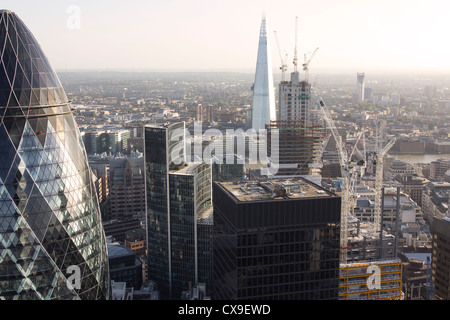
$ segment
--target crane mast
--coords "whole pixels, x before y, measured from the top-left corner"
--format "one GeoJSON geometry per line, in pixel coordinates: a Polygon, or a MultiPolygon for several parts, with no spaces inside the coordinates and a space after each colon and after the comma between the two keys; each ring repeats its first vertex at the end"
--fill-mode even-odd
{"type": "Polygon", "coordinates": [[[298,71],[297,67],[298,63],[297,51],[298,33],[298,17],[296,17],[295,26],[295,39],[294,56],[293,60],[294,68],[294,72],[296,72],[298,71]]]}
{"type": "Polygon", "coordinates": [[[395,142],[395,139],[391,139],[383,149],[381,149],[381,144],[377,143],[378,147],[375,157],[375,192],[374,215],[374,225],[375,231],[380,231],[381,227],[381,216],[382,198],[383,176],[383,159],[387,152],[391,149],[395,142]]]}
{"type": "Polygon", "coordinates": [[[305,71],[305,82],[308,82],[309,80],[309,65],[311,61],[315,55],[319,48],[316,48],[314,52],[312,54],[308,60],[306,54],[304,56],[304,64],[302,65],[303,67],[303,71],[305,71]]]}
{"type": "Polygon", "coordinates": [[[276,40],[279,53],[280,57],[281,64],[280,69],[282,73],[282,81],[285,81],[285,74],[287,70],[288,66],[286,62],[287,60],[287,52],[284,60],[283,57],[281,53],[281,49],[279,43],[278,37],[276,31],[274,31],[276,40]]]}
{"type": "Polygon", "coordinates": [[[360,164],[353,163],[348,155],[347,151],[338,132],[335,124],[322,98],[318,96],[318,100],[322,113],[323,117],[333,136],[336,142],[336,147],[338,151],[342,181],[341,211],[340,228],[340,263],[347,263],[348,235],[348,222],[350,217],[353,216],[353,211],[356,204],[356,197],[355,188],[357,175],[360,170],[361,165],[365,165],[365,162],[360,164]]]}

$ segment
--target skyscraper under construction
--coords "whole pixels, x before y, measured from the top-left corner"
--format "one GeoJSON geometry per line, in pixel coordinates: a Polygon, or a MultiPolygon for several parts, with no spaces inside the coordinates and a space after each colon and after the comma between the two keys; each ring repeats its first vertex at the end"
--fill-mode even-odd
{"type": "Polygon", "coordinates": [[[268,153],[270,157],[275,158],[278,156],[278,170],[276,175],[309,175],[314,173],[314,168],[321,159],[318,159],[324,138],[325,130],[318,120],[317,114],[314,111],[311,96],[311,85],[305,76],[305,80],[300,80],[300,75],[297,69],[295,58],[294,63],[295,70],[291,73],[291,77],[290,81],[281,81],[279,85],[278,96],[278,112],[276,121],[271,121],[267,127],[268,145],[268,153]],[[278,134],[278,143],[274,146],[272,136],[277,130],[278,134]]]}

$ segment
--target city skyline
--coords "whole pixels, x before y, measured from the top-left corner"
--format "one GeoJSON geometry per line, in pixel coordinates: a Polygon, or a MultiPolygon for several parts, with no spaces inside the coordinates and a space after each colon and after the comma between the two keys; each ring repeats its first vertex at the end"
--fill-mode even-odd
{"type": "MultiPolygon", "coordinates": [[[[382,72],[409,71],[443,73],[450,71],[450,63],[447,58],[450,49],[443,36],[450,23],[444,16],[450,7],[445,1],[431,1],[424,7],[420,1],[360,1],[356,2],[348,0],[340,1],[321,0],[313,3],[304,1],[226,1],[177,0],[144,2],[140,0],[125,4],[114,1],[101,1],[89,2],[84,0],[55,2],[43,1],[38,7],[29,1],[15,2],[8,0],[2,4],[2,8],[17,12],[35,33],[55,69],[59,71],[85,69],[107,70],[206,71],[235,71],[254,72],[258,39],[254,36],[258,32],[262,13],[266,13],[271,28],[269,35],[277,31],[282,54],[288,53],[288,73],[293,71],[292,61],[295,39],[295,16],[299,17],[298,50],[300,63],[304,54],[312,52],[316,47],[321,48],[310,66],[310,74],[342,71],[351,72],[382,72]]],[[[281,64],[276,41],[272,41],[271,50],[273,68],[277,70],[281,64]]]]}

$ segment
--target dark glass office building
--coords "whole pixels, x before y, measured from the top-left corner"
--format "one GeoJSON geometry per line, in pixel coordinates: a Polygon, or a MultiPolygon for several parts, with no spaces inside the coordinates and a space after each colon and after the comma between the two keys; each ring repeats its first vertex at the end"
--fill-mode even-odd
{"type": "Polygon", "coordinates": [[[214,231],[213,240],[214,289],[212,298],[217,300],[251,300],[255,299],[282,300],[307,300],[338,299],[339,277],[339,230],[341,198],[302,178],[291,178],[287,179],[272,179],[265,181],[213,182],[214,231]]]}
{"type": "Polygon", "coordinates": [[[62,299],[82,299],[89,300],[109,298],[109,275],[105,236],[102,227],[98,201],[83,143],[68,100],[61,84],[35,38],[15,13],[1,9],[0,17],[0,299],[37,299],[41,300],[62,299]]]}
{"type": "Polygon", "coordinates": [[[120,282],[126,282],[128,287],[132,287],[136,290],[140,290],[142,283],[142,265],[141,261],[137,258],[134,252],[130,249],[118,243],[109,243],[107,245],[110,276],[111,281],[120,282]]]}
{"type": "Polygon", "coordinates": [[[433,245],[431,266],[435,298],[438,300],[450,300],[450,217],[445,217],[441,218],[435,217],[432,223],[432,233],[433,237],[432,244],[433,245]]]}
{"type": "Polygon", "coordinates": [[[204,163],[186,163],[184,149],[184,122],[166,125],[149,125],[145,127],[146,197],[148,255],[148,277],[157,283],[161,298],[165,300],[177,300],[181,298],[183,291],[187,291],[199,283],[206,283],[207,290],[211,288],[212,268],[212,217],[211,194],[211,165],[204,163]]]}

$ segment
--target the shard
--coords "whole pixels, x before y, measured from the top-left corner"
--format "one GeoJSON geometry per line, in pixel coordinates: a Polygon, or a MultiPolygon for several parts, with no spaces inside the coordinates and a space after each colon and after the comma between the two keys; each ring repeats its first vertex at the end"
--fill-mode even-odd
{"type": "Polygon", "coordinates": [[[70,103],[58,78],[33,35],[16,14],[7,10],[0,10],[0,300],[63,300],[92,300],[109,298],[109,275],[105,236],[103,231],[98,203],[86,154],[70,103]]]}
{"type": "Polygon", "coordinates": [[[269,124],[271,120],[276,120],[276,114],[273,78],[269,41],[267,33],[267,21],[264,15],[261,24],[257,61],[253,91],[252,120],[252,128],[256,130],[265,129],[265,125],[269,124]]]}

